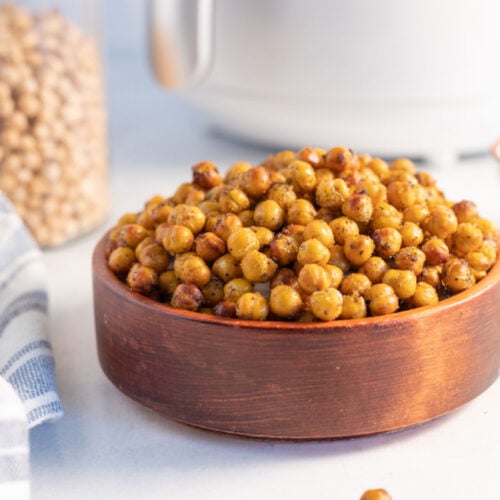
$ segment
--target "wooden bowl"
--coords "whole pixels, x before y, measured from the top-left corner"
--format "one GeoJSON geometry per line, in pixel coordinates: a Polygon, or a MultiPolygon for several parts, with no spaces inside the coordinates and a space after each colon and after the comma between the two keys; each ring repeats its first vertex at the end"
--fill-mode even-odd
{"type": "Polygon", "coordinates": [[[129,397],[178,421],[207,429],[258,438],[306,440],[342,438],[394,431],[424,422],[456,409],[481,393],[496,379],[500,364],[500,260],[483,280],[467,291],[432,306],[380,317],[310,324],[230,320],[175,309],[130,291],[106,266],[104,237],[97,246],[93,258],[94,302],[98,353],[102,368],[111,381],[129,397]]]}

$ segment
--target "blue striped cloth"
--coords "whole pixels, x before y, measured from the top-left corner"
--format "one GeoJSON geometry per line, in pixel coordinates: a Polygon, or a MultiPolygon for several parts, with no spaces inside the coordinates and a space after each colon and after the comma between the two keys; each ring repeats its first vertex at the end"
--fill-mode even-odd
{"type": "Polygon", "coordinates": [[[45,271],[41,252],[20,219],[4,196],[0,192],[0,375],[11,385],[18,396],[25,410],[28,427],[33,427],[43,422],[56,419],[62,415],[62,406],[56,391],[54,372],[54,360],[48,337],[47,308],[47,297],[45,271]]]}

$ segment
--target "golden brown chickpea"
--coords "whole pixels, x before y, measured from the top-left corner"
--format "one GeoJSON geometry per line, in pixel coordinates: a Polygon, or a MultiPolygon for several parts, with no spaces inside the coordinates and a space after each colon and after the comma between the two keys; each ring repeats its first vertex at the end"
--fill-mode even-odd
{"type": "Polygon", "coordinates": [[[296,239],[290,236],[280,233],[272,240],[269,246],[269,256],[281,266],[285,266],[295,261],[299,250],[299,244],[296,239]]]}
{"type": "Polygon", "coordinates": [[[250,202],[245,192],[238,188],[234,187],[224,186],[220,193],[219,200],[220,210],[225,213],[227,212],[238,213],[245,210],[249,208],[250,202]]]}
{"type": "Polygon", "coordinates": [[[214,306],[213,311],[216,316],[228,318],[236,318],[236,303],[226,301],[222,301],[214,306]]]}
{"type": "Polygon", "coordinates": [[[240,264],[231,254],[225,254],[220,257],[213,263],[212,270],[213,274],[214,274],[220,278],[225,282],[228,282],[233,279],[241,277],[242,273],[240,264]]]}
{"type": "Polygon", "coordinates": [[[329,225],[332,230],[334,237],[335,242],[341,245],[345,244],[345,241],[348,236],[357,235],[359,234],[359,228],[357,224],[352,220],[347,217],[343,216],[335,219],[331,221],[329,225]]]}
{"type": "Polygon", "coordinates": [[[455,233],[452,236],[452,248],[455,253],[460,256],[463,256],[469,252],[473,252],[479,250],[483,243],[483,233],[474,223],[466,222],[464,223],[459,223],[455,233]]]}
{"type": "Polygon", "coordinates": [[[390,166],[391,171],[392,170],[402,170],[411,174],[415,173],[416,169],[414,162],[407,158],[398,158],[393,161],[390,166]]]}
{"type": "Polygon", "coordinates": [[[385,260],[380,257],[376,256],[372,256],[363,264],[359,267],[358,271],[366,275],[373,284],[381,282],[384,274],[389,269],[389,265],[385,260]]]}
{"type": "Polygon", "coordinates": [[[444,205],[437,205],[432,208],[428,217],[423,222],[423,228],[431,235],[437,236],[438,238],[445,239],[457,230],[458,222],[454,211],[450,208],[444,205]]]}
{"type": "Polygon", "coordinates": [[[156,272],[160,273],[166,270],[170,262],[170,256],[165,249],[161,246],[154,242],[149,243],[149,244],[142,247],[139,253],[138,259],[140,264],[146,267],[153,268],[156,272]]]}
{"type": "Polygon", "coordinates": [[[384,275],[382,279],[382,283],[389,285],[400,299],[409,299],[415,292],[417,281],[414,271],[394,269],[389,269],[384,275]]]}
{"type": "Polygon", "coordinates": [[[253,250],[258,250],[260,247],[260,243],[255,232],[248,228],[241,228],[232,233],[228,238],[227,243],[227,249],[232,256],[239,260],[243,259],[243,257],[253,250]]]}
{"type": "Polygon", "coordinates": [[[226,283],[223,287],[223,300],[225,301],[236,302],[244,293],[253,292],[253,285],[247,279],[243,278],[236,278],[226,283]]]}
{"type": "Polygon", "coordinates": [[[385,489],[369,489],[371,490],[366,490],[361,497],[360,500],[392,500],[392,498],[389,494],[385,489]]]}
{"type": "Polygon", "coordinates": [[[154,207],[151,212],[151,219],[156,226],[167,221],[169,216],[173,209],[173,207],[169,201],[165,200],[159,204],[154,207]]]}
{"type": "Polygon", "coordinates": [[[387,163],[383,160],[379,158],[373,158],[366,166],[371,169],[379,178],[383,182],[389,175],[389,167],[387,163]]]}
{"type": "Polygon", "coordinates": [[[274,232],[269,229],[265,227],[257,226],[252,225],[250,228],[256,235],[258,239],[261,248],[270,245],[274,238],[274,232]]]}
{"type": "Polygon", "coordinates": [[[276,169],[281,169],[287,167],[296,157],[296,152],[288,150],[284,150],[279,152],[273,156],[269,156],[265,163],[265,165],[271,168],[276,169]]]}
{"type": "Polygon", "coordinates": [[[252,283],[264,283],[271,280],[277,270],[277,265],[273,260],[263,253],[256,250],[252,250],[244,256],[241,262],[241,269],[244,277],[252,283]]]}
{"type": "Polygon", "coordinates": [[[193,246],[194,238],[193,234],[190,229],[182,225],[172,225],[164,228],[162,232],[163,237],[161,242],[165,250],[170,253],[175,254],[189,252],[193,246]]]}
{"type": "Polygon", "coordinates": [[[120,229],[118,238],[121,243],[124,244],[120,246],[127,246],[131,248],[135,248],[143,239],[150,235],[150,231],[138,224],[124,224],[120,229]]]}
{"type": "Polygon", "coordinates": [[[335,265],[331,264],[325,264],[324,268],[328,273],[330,277],[330,287],[335,288],[339,288],[344,276],[344,274],[343,270],[339,267],[335,265]]]}
{"type": "Polygon", "coordinates": [[[425,266],[422,271],[418,278],[418,282],[425,282],[434,287],[434,288],[438,288],[441,284],[441,278],[442,266],[425,266]]]}
{"type": "Polygon", "coordinates": [[[369,279],[366,275],[359,273],[353,273],[344,277],[340,286],[340,291],[345,295],[352,295],[354,292],[363,297],[365,297],[370,289],[372,285],[371,281],[369,279]]]}
{"type": "Polygon", "coordinates": [[[201,291],[204,299],[204,304],[213,307],[224,299],[224,282],[219,278],[213,275],[206,284],[201,287],[201,291]]]}
{"type": "Polygon", "coordinates": [[[374,241],[369,236],[363,235],[353,235],[346,238],[343,248],[345,256],[349,262],[357,266],[359,266],[366,262],[373,254],[375,247],[374,241]]]}
{"type": "Polygon", "coordinates": [[[388,227],[398,229],[402,226],[402,214],[393,206],[391,204],[382,202],[374,206],[372,217],[370,224],[373,230],[380,229],[388,227]]]}
{"type": "Polygon", "coordinates": [[[298,284],[297,277],[293,270],[288,268],[280,268],[273,277],[270,282],[270,289],[280,285],[284,285],[289,286],[293,288],[298,288],[298,284]]]}
{"type": "Polygon", "coordinates": [[[142,240],[135,248],[135,256],[138,261],[139,259],[141,250],[146,246],[151,244],[155,242],[155,238],[152,236],[148,236],[142,240]]]}
{"type": "Polygon", "coordinates": [[[179,281],[174,271],[172,270],[168,270],[160,274],[158,283],[160,288],[161,292],[169,297],[173,294],[175,290],[179,283],[179,281]]]}
{"type": "Polygon", "coordinates": [[[357,222],[365,223],[371,220],[373,210],[373,205],[371,199],[368,195],[364,194],[355,194],[348,198],[342,205],[342,213],[347,217],[357,222]]]}
{"type": "Polygon", "coordinates": [[[488,271],[492,265],[492,263],[488,257],[484,253],[477,251],[479,252],[470,252],[466,254],[465,259],[473,271],[484,272],[488,271]]]}
{"type": "Polygon", "coordinates": [[[303,266],[298,275],[297,281],[299,286],[305,293],[310,294],[318,290],[323,290],[331,286],[331,274],[326,268],[320,265],[312,263],[308,263],[303,266]]]}
{"type": "Polygon", "coordinates": [[[244,227],[249,227],[255,224],[254,215],[254,214],[253,210],[248,209],[250,210],[245,210],[239,213],[238,216],[240,219],[243,226],[244,227]]]}
{"type": "Polygon", "coordinates": [[[413,271],[417,276],[420,275],[423,270],[426,259],[425,253],[416,247],[410,247],[405,247],[399,250],[394,256],[394,264],[397,269],[413,271]]]}
{"type": "Polygon", "coordinates": [[[176,288],[172,296],[171,301],[171,305],[175,308],[183,309],[193,311],[197,311],[203,302],[203,296],[200,290],[196,285],[187,283],[180,283],[176,288]]]}
{"type": "Polygon", "coordinates": [[[474,284],[475,280],[470,268],[466,260],[453,257],[448,260],[443,266],[442,277],[442,282],[447,289],[455,293],[459,292],[471,287],[474,284]]]}
{"type": "Polygon", "coordinates": [[[426,219],[429,215],[429,210],[427,206],[423,204],[416,204],[412,206],[405,209],[403,213],[403,220],[406,222],[411,222],[419,224],[426,219]]]}
{"type": "Polygon", "coordinates": [[[342,311],[343,296],[336,288],[328,288],[327,289],[314,292],[310,298],[309,304],[311,312],[313,313],[315,317],[323,321],[330,321],[339,317],[342,311]]]}
{"type": "Polygon", "coordinates": [[[342,310],[340,317],[342,319],[352,319],[363,318],[367,316],[367,309],[365,299],[357,293],[355,291],[352,295],[344,295],[343,299],[342,310]]]}
{"type": "Polygon", "coordinates": [[[153,229],[155,226],[154,220],[153,222],[152,217],[152,210],[151,208],[147,208],[141,212],[137,215],[137,218],[136,223],[144,227],[149,230],[153,229]]]}
{"type": "Polygon", "coordinates": [[[318,240],[327,248],[331,247],[334,243],[334,238],[332,230],[328,224],[328,223],[322,220],[313,220],[305,226],[303,234],[304,240],[308,240],[314,238],[318,240]]]}
{"type": "Polygon", "coordinates": [[[456,216],[459,223],[468,222],[473,222],[478,216],[478,209],[476,204],[471,201],[463,200],[454,204],[452,208],[456,216]]]}
{"type": "Polygon", "coordinates": [[[173,204],[175,207],[175,205],[184,204],[187,196],[190,191],[195,187],[190,183],[185,182],[185,183],[180,184],[173,195],[170,200],[173,204]]]}
{"type": "Polygon", "coordinates": [[[375,247],[375,252],[380,256],[386,259],[390,258],[398,252],[401,247],[402,241],[402,237],[400,233],[397,229],[390,227],[374,230],[372,237],[375,247]]]}
{"type": "Polygon", "coordinates": [[[407,208],[412,206],[416,200],[415,191],[413,187],[409,182],[397,181],[392,181],[387,186],[387,196],[388,202],[394,206],[398,209],[402,211],[407,208]]]}
{"type": "Polygon", "coordinates": [[[315,196],[315,200],[318,205],[323,208],[328,208],[334,210],[340,209],[345,200],[345,196],[338,190],[335,183],[333,179],[323,178],[318,183],[316,189],[315,196]]]}
{"type": "Polygon", "coordinates": [[[124,274],[128,273],[136,261],[136,258],[134,250],[128,247],[119,247],[112,251],[108,259],[108,265],[111,270],[117,274],[124,274]]]}
{"type": "Polygon", "coordinates": [[[174,225],[181,225],[187,227],[192,233],[194,235],[198,234],[204,227],[206,219],[205,215],[198,207],[181,204],[174,207],[168,218],[168,223],[174,225]]]}
{"type": "Polygon", "coordinates": [[[133,224],[136,222],[137,216],[135,213],[126,213],[118,219],[116,226],[123,226],[127,224],[133,224]]]}
{"type": "Polygon", "coordinates": [[[194,241],[196,254],[207,262],[212,262],[224,254],[226,250],[226,246],[223,239],[212,232],[205,232],[198,235],[194,241]]]}
{"type": "Polygon", "coordinates": [[[256,225],[263,226],[273,231],[279,230],[283,225],[285,218],[285,212],[281,206],[276,201],[268,199],[257,204],[254,211],[254,218],[256,225]]]}
{"type": "Polygon", "coordinates": [[[192,167],[193,177],[193,184],[200,186],[203,189],[207,190],[222,184],[222,177],[217,168],[212,162],[208,161],[204,161],[197,164],[192,167]]]}
{"type": "Polygon", "coordinates": [[[299,160],[304,161],[308,163],[316,169],[321,168],[323,164],[323,159],[325,152],[316,148],[310,147],[306,147],[301,150],[295,155],[296,159],[299,160]]]}
{"type": "Polygon", "coordinates": [[[190,191],[186,197],[185,204],[192,206],[197,206],[202,202],[205,200],[205,192],[201,189],[192,189],[194,190],[190,191]]]}
{"type": "Polygon", "coordinates": [[[299,198],[291,204],[287,211],[287,220],[288,224],[297,224],[305,226],[309,222],[315,218],[316,214],[316,210],[311,202],[303,198],[299,198]]]}
{"type": "Polygon", "coordinates": [[[445,242],[441,239],[436,237],[431,237],[422,244],[420,248],[424,253],[426,257],[426,264],[432,266],[440,265],[444,263],[448,260],[450,256],[450,252],[448,247],[445,242]]]}
{"type": "Polygon", "coordinates": [[[317,212],[316,219],[320,221],[326,222],[328,224],[334,219],[337,217],[338,213],[326,208],[320,208],[317,212]]]}
{"type": "Polygon", "coordinates": [[[295,288],[284,285],[279,285],[271,289],[269,304],[270,309],[273,314],[281,318],[291,319],[297,315],[302,310],[304,306],[301,295],[295,288]]]}
{"type": "Polygon", "coordinates": [[[272,185],[267,193],[267,199],[275,201],[286,211],[296,200],[297,196],[291,185],[284,183],[278,183],[272,185]]]}
{"type": "Polygon", "coordinates": [[[437,304],[439,300],[435,287],[426,282],[418,282],[414,294],[411,299],[412,304],[416,307],[420,307],[437,304]]]}
{"type": "Polygon", "coordinates": [[[423,232],[419,225],[413,222],[404,222],[400,230],[402,238],[402,247],[413,246],[417,246],[421,244],[424,238],[423,232]]]}
{"type": "Polygon", "coordinates": [[[215,202],[218,204],[221,192],[222,192],[224,186],[220,185],[213,188],[209,190],[205,193],[205,200],[203,201],[208,201],[215,202]]]}
{"type": "Polygon", "coordinates": [[[242,223],[239,217],[232,213],[226,213],[216,218],[216,219],[213,229],[212,228],[213,232],[223,240],[224,240],[226,243],[230,234],[243,227],[242,223]]]}
{"type": "Polygon", "coordinates": [[[296,160],[288,165],[288,170],[294,190],[301,193],[312,191],[316,186],[317,181],[314,169],[310,164],[304,161],[296,160]]]}
{"type": "Polygon", "coordinates": [[[253,198],[259,198],[267,192],[271,185],[270,177],[267,169],[263,166],[259,166],[257,167],[252,167],[244,172],[241,177],[241,187],[247,195],[253,198]]]}
{"type": "Polygon", "coordinates": [[[179,280],[185,283],[191,283],[200,287],[204,286],[210,280],[211,274],[210,270],[205,262],[200,257],[193,253],[185,254],[176,258],[174,262],[174,270],[179,280]]]}
{"type": "Polygon", "coordinates": [[[154,291],[158,284],[158,275],[155,270],[136,263],[131,267],[126,280],[128,285],[132,290],[148,296],[154,291]]]}
{"type": "Polygon", "coordinates": [[[297,262],[302,265],[310,263],[323,264],[327,264],[330,258],[330,253],[327,247],[316,238],[310,238],[312,239],[304,240],[303,243],[299,246],[299,250],[297,256],[297,262]]]}
{"type": "Polygon", "coordinates": [[[367,296],[367,300],[369,300],[369,307],[370,313],[374,316],[389,314],[395,312],[399,307],[399,301],[398,297],[392,288],[392,287],[384,283],[379,283],[372,286],[367,296]]]}
{"type": "Polygon", "coordinates": [[[351,262],[347,259],[345,254],[343,245],[335,245],[330,248],[330,258],[328,264],[333,265],[339,267],[345,274],[349,271],[351,266],[351,262]]]}
{"type": "Polygon", "coordinates": [[[344,147],[334,147],[327,152],[324,159],[324,166],[338,173],[356,164],[356,157],[352,151],[344,147]]]}
{"type": "Polygon", "coordinates": [[[266,319],[268,315],[269,309],[268,303],[264,296],[257,292],[243,294],[238,300],[236,304],[236,314],[238,318],[250,320],[256,320],[261,321],[266,319]]]}
{"type": "Polygon", "coordinates": [[[492,239],[488,239],[490,240],[485,240],[480,250],[479,251],[485,255],[489,261],[491,266],[496,262],[498,250],[496,241],[492,239]]]}
{"type": "Polygon", "coordinates": [[[387,202],[387,188],[379,180],[375,181],[369,180],[363,180],[358,183],[354,188],[354,194],[365,194],[369,196],[372,202],[372,206],[380,203],[387,202]]]}

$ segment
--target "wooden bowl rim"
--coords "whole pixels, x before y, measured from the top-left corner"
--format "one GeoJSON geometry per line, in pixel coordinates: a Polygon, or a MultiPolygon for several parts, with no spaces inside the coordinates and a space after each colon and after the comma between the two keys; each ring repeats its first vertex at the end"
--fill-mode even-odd
{"type": "MultiPolygon", "coordinates": [[[[445,313],[449,309],[459,306],[480,295],[500,284],[500,259],[497,255],[496,261],[485,277],[468,289],[441,301],[437,304],[393,313],[385,315],[354,319],[345,319],[322,322],[293,322],[269,320],[261,321],[218,317],[202,313],[178,309],[145,296],[131,290],[108,268],[105,256],[106,241],[109,233],[108,231],[96,245],[93,255],[92,264],[94,276],[101,276],[107,285],[114,293],[123,297],[124,301],[138,303],[144,307],[166,315],[193,321],[201,324],[208,323],[215,324],[225,327],[235,327],[241,329],[261,330],[261,334],[272,333],[278,331],[285,333],[312,333],[319,330],[324,334],[332,334],[339,330],[355,330],[359,328],[377,325],[378,326],[397,323],[431,314],[445,313]]],[[[497,240],[500,245],[500,233],[497,240]]]]}

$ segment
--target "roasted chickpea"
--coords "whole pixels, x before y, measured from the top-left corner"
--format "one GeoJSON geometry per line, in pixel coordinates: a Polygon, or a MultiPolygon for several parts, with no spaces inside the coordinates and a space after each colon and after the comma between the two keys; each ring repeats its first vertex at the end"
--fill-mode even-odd
{"type": "Polygon", "coordinates": [[[435,288],[438,288],[441,284],[441,278],[442,266],[425,266],[422,271],[418,278],[418,282],[425,282],[429,284],[435,288]]]}
{"type": "Polygon", "coordinates": [[[267,199],[257,204],[254,211],[254,219],[256,224],[267,228],[271,230],[275,231],[281,228],[285,219],[285,212],[281,206],[276,201],[267,199]]]}
{"type": "Polygon", "coordinates": [[[456,216],[459,223],[472,222],[478,218],[478,212],[477,205],[471,201],[463,200],[451,206],[456,216]]]}
{"type": "Polygon", "coordinates": [[[380,256],[386,259],[390,258],[396,254],[401,247],[402,241],[402,236],[398,230],[391,227],[385,227],[387,228],[378,229],[374,231],[372,236],[375,247],[375,252],[380,256]]]}
{"type": "Polygon", "coordinates": [[[305,147],[296,154],[296,159],[299,160],[304,161],[308,163],[316,169],[320,168],[323,164],[323,158],[325,154],[324,150],[320,150],[317,148],[309,147],[305,147]]]}
{"type": "Polygon", "coordinates": [[[154,269],[156,272],[160,273],[166,270],[170,262],[170,256],[165,249],[161,246],[154,242],[149,243],[149,244],[142,247],[139,253],[138,259],[141,265],[154,269]]]}
{"type": "Polygon", "coordinates": [[[254,215],[254,211],[249,209],[243,211],[238,214],[238,216],[240,219],[243,227],[249,227],[255,224],[254,215]]]}
{"type": "Polygon", "coordinates": [[[344,295],[343,299],[342,310],[340,316],[341,319],[352,319],[363,318],[367,316],[367,308],[366,303],[364,298],[355,292],[350,295],[344,295]]]}
{"type": "Polygon", "coordinates": [[[271,186],[267,194],[267,199],[275,201],[285,210],[286,210],[297,200],[297,196],[293,188],[293,186],[285,183],[278,183],[271,186]]]}
{"type": "Polygon", "coordinates": [[[465,259],[473,271],[483,272],[487,272],[490,268],[492,264],[488,256],[481,252],[477,251],[478,252],[470,252],[466,254],[465,259]]]}
{"type": "Polygon", "coordinates": [[[176,275],[181,282],[194,284],[200,287],[204,286],[210,280],[211,274],[210,270],[205,262],[200,257],[195,254],[187,254],[184,256],[179,256],[175,259],[174,268],[176,275]]]}
{"type": "Polygon", "coordinates": [[[471,287],[474,284],[475,280],[470,268],[466,260],[453,257],[449,259],[443,266],[442,277],[442,281],[446,288],[453,292],[459,292],[471,287]]]}
{"type": "Polygon", "coordinates": [[[295,191],[300,193],[312,191],[315,187],[317,182],[316,175],[313,167],[305,161],[296,160],[289,164],[288,169],[291,180],[295,191]]]}
{"type": "Polygon", "coordinates": [[[437,303],[439,299],[435,287],[426,282],[421,281],[417,283],[415,291],[411,299],[412,304],[416,307],[421,307],[429,305],[433,305],[437,303]]]}
{"type": "Polygon", "coordinates": [[[403,225],[400,230],[401,235],[402,239],[402,246],[406,247],[409,246],[417,246],[421,244],[424,238],[423,232],[419,225],[413,222],[408,221],[403,223],[403,225]]]}
{"type": "Polygon", "coordinates": [[[479,250],[483,243],[483,236],[482,232],[475,224],[468,222],[459,223],[455,232],[452,236],[452,248],[457,255],[463,256],[469,252],[473,252],[479,250]]]}
{"type": "Polygon", "coordinates": [[[389,265],[385,260],[380,257],[376,256],[372,256],[363,264],[359,267],[358,272],[365,274],[372,283],[377,283],[381,282],[384,274],[389,269],[389,265]]]}
{"type": "Polygon", "coordinates": [[[226,250],[226,246],[223,239],[212,232],[205,232],[198,235],[194,241],[196,254],[207,262],[212,262],[224,254],[226,250]]]}
{"type": "Polygon", "coordinates": [[[261,321],[266,319],[268,315],[269,309],[268,303],[264,296],[257,292],[244,293],[238,300],[236,304],[236,314],[238,318],[250,320],[257,320],[261,321]]]}
{"type": "Polygon", "coordinates": [[[189,228],[181,225],[172,225],[164,228],[162,232],[162,238],[161,242],[166,251],[175,254],[189,252],[193,246],[194,238],[193,234],[189,228]]]}
{"type": "Polygon", "coordinates": [[[325,264],[324,268],[328,273],[330,277],[330,287],[335,288],[339,288],[344,276],[344,274],[343,270],[339,267],[335,265],[331,264],[325,264]]]}
{"type": "Polygon", "coordinates": [[[373,206],[371,198],[365,194],[355,194],[348,198],[342,205],[342,213],[347,217],[355,221],[364,223],[369,222],[372,216],[373,212],[373,206]]]}
{"type": "Polygon", "coordinates": [[[414,186],[410,182],[398,181],[392,181],[387,186],[387,199],[389,203],[398,209],[402,211],[407,208],[412,206],[416,200],[416,196],[414,186]]]}
{"type": "Polygon", "coordinates": [[[309,303],[310,308],[315,317],[323,321],[330,321],[339,317],[342,312],[343,296],[337,289],[333,288],[326,288],[328,289],[316,291],[311,295],[309,303]]]}
{"type": "Polygon", "coordinates": [[[429,215],[430,212],[428,207],[423,204],[416,204],[406,208],[403,213],[403,220],[406,222],[412,222],[418,224],[425,220],[429,215]]]}
{"type": "Polygon", "coordinates": [[[373,285],[368,293],[367,298],[369,301],[369,307],[370,313],[374,316],[389,314],[395,312],[399,307],[399,301],[398,297],[390,285],[383,283],[379,283],[374,285],[373,285]]]}
{"type": "Polygon", "coordinates": [[[372,219],[370,222],[370,225],[373,230],[387,228],[393,228],[398,229],[402,226],[402,222],[403,218],[402,213],[395,207],[388,203],[383,202],[374,206],[373,210],[372,219]]]}
{"type": "Polygon", "coordinates": [[[445,239],[457,230],[458,222],[454,211],[450,208],[444,205],[438,205],[431,209],[428,217],[423,222],[423,226],[426,231],[432,235],[442,239],[445,239]]]}
{"type": "Polygon", "coordinates": [[[334,147],[327,152],[324,159],[324,166],[329,169],[333,170],[334,172],[338,173],[356,164],[356,157],[352,151],[344,147],[334,147]]]}
{"type": "Polygon", "coordinates": [[[223,287],[223,300],[228,301],[235,302],[245,293],[253,292],[253,285],[247,279],[243,278],[236,278],[226,283],[223,287]]]}
{"type": "Polygon", "coordinates": [[[243,227],[242,223],[239,217],[232,213],[226,213],[219,216],[215,222],[213,229],[212,229],[214,233],[226,242],[231,234],[239,229],[243,227]]]}
{"type": "Polygon", "coordinates": [[[213,311],[216,316],[228,318],[236,318],[236,303],[234,302],[222,301],[214,306],[213,311]]]}
{"type": "Polygon", "coordinates": [[[204,161],[197,164],[192,167],[193,177],[193,183],[199,186],[203,189],[207,190],[222,184],[222,177],[214,163],[208,161],[204,161]]]}
{"type": "Polygon", "coordinates": [[[372,205],[377,204],[384,202],[387,202],[387,188],[377,178],[377,181],[367,180],[360,181],[354,188],[354,194],[365,194],[369,196],[372,202],[372,205]]]}
{"type": "Polygon", "coordinates": [[[392,498],[389,494],[385,489],[369,489],[371,490],[366,490],[361,497],[360,500],[392,500],[392,498]]]}
{"type": "Polygon", "coordinates": [[[305,199],[299,198],[291,204],[287,211],[287,224],[294,224],[305,225],[309,222],[313,220],[316,215],[316,210],[311,202],[305,199]]]}
{"type": "Polygon", "coordinates": [[[270,309],[272,313],[281,318],[293,318],[302,310],[304,306],[301,295],[295,288],[285,285],[279,285],[271,289],[269,304],[270,309]]]}
{"type": "Polygon", "coordinates": [[[387,163],[383,160],[379,158],[374,158],[367,163],[367,167],[371,169],[380,179],[382,182],[388,177],[389,173],[389,167],[387,163]]]}
{"type": "Polygon", "coordinates": [[[363,297],[365,297],[372,285],[371,281],[369,279],[366,275],[359,273],[353,273],[344,277],[340,286],[340,291],[345,295],[352,295],[354,292],[363,297]]]}
{"type": "Polygon", "coordinates": [[[136,262],[131,268],[127,276],[127,284],[132,290],[145,295],[148,295],[154,291],[158,284],[158,275],[155,270],[144,266],[136,262]]]}
{"type": "Polygon", "coordinates": [[[167,221],[169,216],[173,209],[170,201],[165,200],[154,207],[151,211],[151,219],[153,223],[157,226],[167,221]]]}
{"type": "Polygon", "coordinates": [[[108,260],[108,265],[111,270],[117,274],[124,274],[128,273],[136,261],[135,251],[129,247],[119,247],[114,250],[110,253],[108,260]]]}
{"type": "Polygon", "coordinates": [[[181,204],[174,207],[168,218],[168,223],[175,225],[181,225],[187,227],[192,233],[194,235],[198,234],[204,227],[206,219],[205,215],[198,207],[181,204]]]}
{"type": "Polygon", "coordinates": [[[344,247],[341,245],[335,245],[329,249],[330,253],[330,258],[327,264],[333,265],[341,269],[345,274],[349,271],[351,266],[351,262],[347,258],[344,251],[344,247]]]}
{"type": "Polygon", "coordinates": [[[269,256],[281,266],[285,266],[295,261],[299,250],[299,244],[295,238],[281,233],[276,236],[271,242],[269,246],[269,256]]]}
{"type": "Polygon", "coordinates": [[[241,187],[247,195],[253,198],[259,198],[267,192],[271,185],[271,180],[267,169],[263,166],[259,166],[257,167],[253,167],[245,171],[242,175],[241,187]]]}
{"type": "Polygon", "coordinates": [[[297,262],[302,265],[310,263],[327,264],[330,258],[330,253],[327,247],[316,238],[310,238],[312,239],[304,240],[303,242],[299,247],[297,258],[297,262]]]}
{"type": "Polygon", "coordinates": [[[232,233],[227,240],[227,248],[230,254],[238,260],[241,260],[246,255],[253,250],[258,250],[260,247],[260,243],[255,232],[248,228],[241,228],[232,233]]]}
{"type": "Polygon", "coordinates": [[[396,268],[403,270],[409,270],[414,272],[418,276],[423,270],[426,259],[426,256],[424,252],[416,247],[404,247],[397,252],[394,256],[394,264],[396,268]]]}
{"type": "Polygon", "coordinates": [[[354,235],[346,238],[343,248],[345,256],[349,262],[357,266],[359,266],[366,262],[373,254],[375,247],[374,241],[369,236],[363,235],[354,235]]]}
{"type": "Polygon", "coordinates": [[[340,191],[336,188],[334,180],[326,178],[322,178],[318,183],[315,194],[315,200],[318,205],[323,208],[327,208],[335,210],[340,209],[345,200],[345,198],[340,191]]]}
{"type": "Polygon", "coordinates": [[[238,213],[243,211],[249,208],[250,202],[247,196],[244,191],[238,188],[234,187],[226,186],[221,191],[219,198],[219,202],[220,208],[222,212],[227,212],[238,213]]]}
{"type": "Polygon", "coordinates": [[[439,265],[444,263],[448,260],[450,256],[450,252],[448,247],[445,242],[441,239],[436,237],[431,237],[422,244],[420,248],[424,253],[426,257],[426,264],[433,266],[439,265]]]}
{"type": "Polygon", "coordinates": [[[331,286],[331,274],[326,268],[320,265],[312,263],[308,263],[303,266],[298,275],[297,280],[300,287],[305,293],[310,294],[318,290],[323,290],[331,286]]]}
{"type": "Polygon", "coordinates": [[[166,295],[170,297],[174,292],[179,283],[179,281],[176,275],[174,270],[167,270],[160,274],[158,282],[160,290],[166,295]]]}
{"type": "Polygon", "coordinates": [[[389,269],[384,275],[382,279],[382,283],[389,285],[400,299],[408,299],[415,293],[417,281],[414,271],[394,269],[389,269]]]}
{"type": "Polygon", "coordinates": [[[201,291],[204,299],[204,304],[213,307],[224,299],[224,287],[225,283],[219,278],[213,275],[206,284],[201,287],[201,291]]]}
{"type": "Polygon", "coordinates": [[[305,226],[303,234],[304,240],[308,240],[314,238],[321,242],[326,248],[330,248],[334,243],[334,238],[332,230],[328,223],[324,221],[320,220],[313,220],[305,226]]]}
{"type": "Polygon", "coordinates": [[[345,244],[345,241],[348,236],[357,235],[359,234],[359,226],[352,220],[345,216],[341,216],[331,221],[329,225],[332,230],[334,237],[334,241],[341,245],[345,244]]]}
{"type": "Polygon", "coordinates": [[[197,311],[203,302],[203,296],[200,290],[196,285],[187,283],[180,283],[176,288],[172,296],[171,301],[171,305],[175,308],[184,309],[192,311],[197,311]]]}
{"type": "Polygon", "coordinates": [[[244,256],[241,262],[241,269],[244,277],[252,283],[264,283],[271,280],[277,270],[277,265],[273,260],[263,253],[256,250],[252,250],[244,256]]]}
{"type": "Polygon", "coordinates": [[[297,277],[293,270],[288,268],[280,268],[273,277],[270,282],[270,289],[280,285],[284,285],[295,288],[298,288],[298,284],[297,277]]]}
{"type": "Polygon", "coordinates": [[[305,227],[305,226],[298,224],[289,224],[282,229],[281,234],[292,237],[299,243],[299,246],[304,240],[303,234],[305,227]]]}
{"type": "Polygon", "coordinates": [[[241,182],[241,179],[244,173],[252,168],[251,164],[247,162],[237,162],[230,167],[227,172],[224,179],[225,183],[230,185],[239,186],[241,182]]]}
{"type": "Polygon", "coordinates": [[[146,228],[138,224],[124,224],[119,231],[118,240],[124,244],[120,246],[127,246],[131,248],[135,248],[143,239],[147,237],[150,233],[146,228]]]}
{"type": "Polygon", "coordinates": [[[225,282],[229,282],[233,279],[241,277],[242,273],[240,264],[231,254],[225,254],[220,257],[213,263],[212,270],[213,274],[214,274],[220,278],[225,282]]]}

